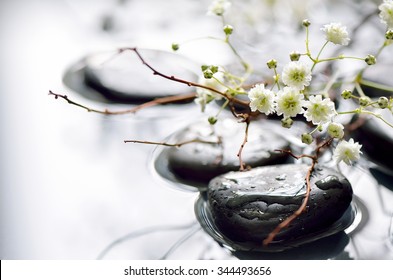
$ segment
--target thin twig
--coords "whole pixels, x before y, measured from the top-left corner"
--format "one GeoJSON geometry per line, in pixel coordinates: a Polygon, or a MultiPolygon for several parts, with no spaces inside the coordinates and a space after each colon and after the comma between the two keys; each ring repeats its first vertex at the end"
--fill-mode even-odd
{"type": "Polygon", "coordinates": [[[156,75],[164,78],[169,80],[184,84],[190,87],[192,86],[209,90],[218,94],[224,97],[231,102],[241,105],[246,106],[248,106],[249,102],[243,101],[235,98],[231,96],[224,92],[222,92],[212,87],[197,83],[178,78],[172,75],[167,75],[162,73],[158,71],[148,63],[145,60],[136,47],[132,47],[134,48],[123,48],[119,49],[119,52],[129,51],[133,51],[138,57],[142,63],[144,65],[148,68],[153,72],[153,75],[156,75]]]}
{"type": "Polygon", "coordinates": [[[145,144],[158,145],[172,147],[180,147],[187,144],[194,143],[200,143],[207,144],[216,145],[220,144],[220,140],[216,141],[218,142],[212,141],[206,141],[199,139],[194,139],[186,141],[177,143],[156,142],[149,141],[135,140],[125,140],[124,143],[130,143],[145,144]]]}
{"type": "Polygon", "coordinates": [[[311,166],[308,168],[305,180],[306,180],[306,192],[303,199],[302,203],[296,211],[282,222],[271,232],[269,234],[263,241],[263,245],[266,246],[271,243],[280,231],[288,226],[307,209],[307,205],[309,200],[311,189],[311,184],[310,179],[320,153],[321,149],[331,144],[334,138],[330,138],[324,142],[315,149],[315,155],[310,155],[304,154],[297,156],[293,154],[290,150],[277,150],[282,152],[287,153],[296,159],[304,158],[308,158],[312,159],[311,166]]]}
{"type": "Polygon", "coordinates": [[[190,99],[195,98],[196,94],[194,93],[177,95],[173,96],[158,98],[147,102],[137,106],[131,109],[115,111],[111,111],[107,109],[101,110],[91,108],[76,102],[68,98],[68,96],[59,94],[49,91],[48,95],[51,95],[55,97],[55,99],[62,98],[70,104],[84,109],[91,112],[108,115],[114,115],[129,114],[138,112],[138,111],[146,108],[155,106],[161,104],[166,104],[183,101],[190,99]]]}
{"type": "Polygon", "coordinates": [[[292,153],[293,152],[289,150],[277,149],[273,151],[278,152],[279,152],[288,154],[294,158],[298,160],[298,159],[305,158],[309,158],[313,160],[314,160],[317,158],[314,156],[306,154],[296,155],[292,153]]]}
{"type": "Polygon", "coordinates": [[[248,140],[248,133],[250,122],[249,118],[248,117],[245,121],[246,125],[244,137],[243,141],[240,147],[237,155],[239,159],[240,171],[244,171],[245,170],[244,163],[242,158],[242,154],[244,147],[246,144],[248,140]]]}
{"type": "Polygon", "coordinates": [[[302,204],[300,206],[292,215],[287,218],[282,222],[271,232],[269,234],[266,239],[263,240],[263,245],[266,246],[271,243],[278,233],[283,229],[290,225],[290,223],[302,214],[305,210],[309,199],[311,188],[310,177],[315,165],[315,161],[313,161],[307,172],[306,179],[306,193],[303,200],[302,204]]]}
{"type": "MultiPolygon", "coordinates": [[[[160,104],[165,104],[174,102],[183,101],[188,99],[195,98],[196,94],[195,93],[187,94],[183,94],[174,96],[159,98],[142,104],[131,109],[119,111],[111,111],[107,109],[101,110],[91,108],[76,102],[68,98],[68,96],[66,95],[57,94],[49,90],[49,95],[53,95],[56,99],[61,98],[68,102],[70,104],[79,107],[83,108],[89,112],[93,112],[108,115],[116,115],[134,113],[142,109],[160,104]]],[[[138,48],[122,48],[118,50],[120,54],[125,51],[133,51],[137,55],[141,62],[153,72],[153,74],[175,82],[185,84],[190,87],[192,86],[201,88],[209,90],[218,94],[224,97],[231,103],[240,105],[248,107],[249,102],[238,99],[224,92],[222,92],[212,87],[178,78],[172,75],[167,75],[162,73],[158,71],[145,61],[145,60],[137,49],[138,48]]]]}

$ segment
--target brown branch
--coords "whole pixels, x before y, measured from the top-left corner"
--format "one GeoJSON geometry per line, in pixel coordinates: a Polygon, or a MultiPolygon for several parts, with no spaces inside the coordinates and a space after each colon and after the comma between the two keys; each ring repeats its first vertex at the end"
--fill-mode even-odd
{"type": "Polygon", "coordinates": [[[222,92],[212,87],[206,86],[205,85],[193,82],[178,78],[172,75],[167,75],[160,72],[153,67],[148,63],[146,61],[135,46],[132,48],[121,48],[120,47],[119,52],[129,51],[133,51],[138,57],[142,63],[144,65],[150,69],[153,73],[153,75],[156,75],[164,78],[169,80],[184,84],[190,87],[192,86],[209,90],[218,94],[224,97],[231,102],[241,105],[246,106],[250,105],[249,104],[249,102],[243,101],[235,98],[231,96],[224,92],[222,92]]]}
{"type": "Polygon", "coordinates": [[[187,144],[194,143],[199,143],[215,145],[220,144],[220,140],[216,141],[218,142],[210,141],[206,141],[199,139],[193,139],[187,141],[176,143],[157,142],[148,141],[134,140],[125,140],[124,143],[130,143],[145,144],[158,145],[172,147],[180,147],[187,144]]]}
{"type": "Polygon", "coordinates": [[[316,161],[313,161],[311,166],[310,167],[307,172],[306,179],[306,193],[304,197],[303,201],[299,208],[290,216],[287,218],[282,222],[271,232],[269,234],[266,239],[263,240],[263,245],[266,246],[271,243],[278,233],[283,229],[290,225],[290,223],[302,214],[306,209],[307,203],[308,203],[311,189],[311,185],[310,180],[311,174],[315,166],[316,161]]]}
{"type": "MultiPolygon", "coordinates": [[[[68,96],[66,95],[57,94],[49,90],[49,95],[53,95],[56,99],[61,98],[68,102],[70,104],[79,107],[83,108],[89,112],[93,112],[108,115],[114,115],[134,113],[142,109],[154,106],[160,104],[166,104],[185,100],[195,98],[196,94],[194,93],[158,98],[154,100],[144,103],[131,109],[118,111],[111,111],[107,109],[101,110],[96,109],[88,107],[82,104],[76,102],[68,98],[68,96]]],[[[164,74],[158,71],[145,61],[145,60],[137,49],[138,48],[122,48],[118,50],[120,54],[125,51],[133,51],[137,55],[141,62],[153,72],[153,75],[157,75],[166,79],[176,82],[184,84],[188,86],[192,86],[206,89],[216,93],[224,97],[232,103],[244,106],[249,106],[249,102],[241,100],[229,95],[214,88],[197,83],[177,78],[177,77],[164,74]]]]}
{"type": "Polygon", "coordinates": [[[246,144],[248,140],[248,132],[250,123],[250,119],[247,117],[244,121],[246,124],[245,132],[243,141],[241,145],[237,154],[237,156],[239,159],[240,171],[244,171],[245,169],[244,165],[245,165],[242,158],[242,154],[244,147],[246,144]]]}
{"type": "Polygon", "coordinates": [[[308,203],[310,195],[311,189],[311,185],[310,178],[318,159],[321,149],[331,144],[334,138],[330,138],[318,146],[315,150],[315,155],[310,155],[304,154],[297,156],[293,154],[290,150],[276,150],[282,152],[287,153],[296,159],[304,158],[308,158],[312,159],[312,163],[307,172],[305,180],[306,180],[306,193],[302,202],[302,203],[296,211],[282,222],[271,232],[269,234],[263,241],[263,246],[266,246],[271,243],[280,231],[290,225],[292,221],[299,217],[302,213],[306,211],[306,207],[308,203]]]}
{"type": "Polygon", "coordinates": [[[304,154],[298,155],[298,156],[294,154],[289,150],[288,150],[277,149],[273,151],[284,153],[287,153],[288,154],[294,158],[298,160],[298,159],[303,158],[309,158],[313,160],[313,161],[316,160],[316,156],[308,155],[309,154],[304,154]]]}
{"type": "Polygon", "coordinates": [[[167,104],[176,102],[183,101],[190,99],[195,98],[196,94],[195,93],[185,94],[178,95],[159,98],[152,100],[137,106],[131,109],[116,111],[111,111],[107,109],[101,110],[91,108],[76,102],[68,98],[68,96],[59,94],[49,91],[49,95],[55,96],[55,99],[62,98],[70,104],[84,109],[90,112],[98,113],[108,115],[115,115],[135,113],[141,110],[146,108],[151,107],[162,104],[167,104]]]}

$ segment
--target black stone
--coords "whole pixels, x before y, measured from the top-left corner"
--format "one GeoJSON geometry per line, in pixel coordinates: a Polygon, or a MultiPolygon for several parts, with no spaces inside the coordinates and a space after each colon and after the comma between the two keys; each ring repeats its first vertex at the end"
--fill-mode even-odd
{"type": "MultiPolygon", "coordinates": [[[[393,149],[393,129],[379,119],[374,117],[368,118],[363,118],[355,117],[351,122],[357,127],[350,132],[351,136],[362,145],[361,150],[369,160],[373,162],[383,171],[391,175],[393,174],[393,162],[391,157],[393,149]]],[[[386,109],[382,110],[382,116],[388,121],[392,123],[393,119],[391,112],[386,109]]]]}
{"type": "MultiPolygon", "coordinates": [[[[142,64],[136,54],[130,51],[127,51],[117,55],[108,53],[95,54],[84,58],[84,65],[83,69],[84,81],[86,85],[100,93],[108,99],[114,102],[125,103],[140,103],[150,101],[157,98],[177,95],[192,92],[194,89],[184,84],[182,84],[154,75],[152,71],[142,64]]],[[[156,50],[141,49],[139,51],[146,62],[162,73],[171,76],[175,76],[188,81],[194,82],[198,79],[196,74],[198,70],[197,64],[179,55],[168,52],[156,50]]]]}
{"type": "MultiPolygon", "coordinates": [[[[185,145],[180,148],[171,148],[166,151],[169,170],[176,175],[177,178],[187,181],[192,185],[201,183],[206,187],[209,181],[216,176],[232,171],[239,170],[240,166],[237,154],[243,140],[245,132],[245,124],[240,124],[230,118],[222,121],[217,122],[214,127],[216,133],[212,133],[212,126],[206,121],[193,124],[176,134],[171,142],[177,143],[193,139],[201,139],[207,141],[217,141],[217,135],[222,136],[222,144],[217,144],[195,143],[185,145]]],[[[268,128],[257,124],[251,123],[249,129],[248,141],[243,151],[242,158],[245,164],[252,167],[266,165],[272,165],[286,162],[289,158],[287,154],[275,151],[275,149],[289,149],[289,142],[275,132],[272,127],[268,128]]]]}
{"type": "MultiPolygon", "coordinates": [[[[295,212],[302,203],[306,188],[305,176],[309,167],[304,164],[286,164],[273,166],[259,167],[246,172],[231,172],[215,178],[210,182],[207,194],[208,200],[208,210],[211,214],[212,222],[222,235],[229,239],[234,244],[238,243],[240,248],[251,250],[258,248],[260,250],[267,250],[271,248],[262,248],[262,241],[283,221],[295,212]]],[[[352,189],[348,180],[335,170],[324,167],[315,167],[311,177],[311,192],[306,211],[293,221],[290,226],[282,230],[271,244],[273,250],[281,250],[301,244],[314,241],[316,236],[321,237],[329,235],[320,233],[325,231],[341,218],[348,209],[352,200],[352,189]]],[[[334,229],[328,234],[337,233],[334,229]]]]}

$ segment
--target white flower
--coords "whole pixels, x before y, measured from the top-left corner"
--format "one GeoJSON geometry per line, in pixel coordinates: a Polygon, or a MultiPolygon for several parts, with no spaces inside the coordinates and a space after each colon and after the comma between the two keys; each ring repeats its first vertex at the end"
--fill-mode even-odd
{"type": "MultiPolygon", "coordinates": [[[[207,104],[216,99],[217,100],[221,99],[222,97],[221,95],[213,91],[203,88],[198,87],[196,90],[197,94],[197,96],[194,100],[195,103],[201,106],[201,111],[204,112],[207,104]]],[[[226,91],[226,87],[223,84],[219,83],[224,81],[224,76],[222,72],[218,72],[214,74],[215,78],[207,79],[201,76],[198,82],[200,84],[208,87],[213,88],[223,93],[226,91]]]]}
{"type": "Polygon", "coordinates": [[[248,96],[251,102],[250,103],[250,107],[252,111],[258,111],[267,115],[268,115],[274,112],[275,102],[275,95],[271,90],[265,89],[265,88],[264,84],[257,84],[249,91],[248,96]]]}
{"type": "Polygon", "coordinates": [[[220,16],[222,15],[230,8],[231,4],[232,3],[227,0],[214,0],[211,4],[208,9],[208,14],[211,15],[216,15],[220,16]]]}
{"type": "Polygon", "coordinates": [[[393,0],[384,0],[384,1],[379,7],[380,12],[379,16],[382,22],[386,24],[387,24],[388,28],[393,28],[393,0]]]}
{"type": "Polygon", "coordinates": [[[295,117],[296,115],[304,112],[304,110],[302,106],[304,105],[304,95],[302,94],[297,90],[289,87],[285,87],[284,89],[278,92],[276,100],[277,105],[276,109],[277,111],[277,115],[284,115],[284,118],[291,117],[295,117]]]}
{"type": "Polygon", "coordinates": [[[341,139],[344,135],[344,126],[342,124],[333,122],[329,124],[327,130],[328,133],[331,137],[341,139]]]}
{"type": "Polygon", "coordinates": [[[303,90],[305,86],[309,85],[312,78],[310,68],[304,64],[298,61],[294,61],[289,63],[284,67],[282,74],[282,80],[284,84],[295,89],[299,90],[303,90]]]}
{"type": "Polygon", "coordinates": [[[306,117],[307,121],[311,121],[314,124],[320,124],[325,123],[331,120],[332,117],[336,114],[335,107],[334,103],[328,98],[322,99],[322,95],[318,95],[314,96],[309,96],[309,101],[305,101],[305,106],[307,109],[304,115],[306,117]]]}
{"type": "Polygon", "coordinates": [[[331,24],[326,24],[321,30],[325,32],[325,34],[326,40],[339,45],[348,45],[348,44],[350,40],[345,26],[344,25],[343,27],[341,23],[329,23],[331,24]]]}
{"type": "Polygon", "coordinates": [[[358,142],[354,142],[352,138],[348,141],[344,140],[340,141],[336,148],[335,149],[333,155],[334,160],[338,163],[341,161],[343,161],[348,165],[352,164],[352,162],[356,161],[360,158],[360,154],[362,153],[360,150],[362,146],[358,142]]]}

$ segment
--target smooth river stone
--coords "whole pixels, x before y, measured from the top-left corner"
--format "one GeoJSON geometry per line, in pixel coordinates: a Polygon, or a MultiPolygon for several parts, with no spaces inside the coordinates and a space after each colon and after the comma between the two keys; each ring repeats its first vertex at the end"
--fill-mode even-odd
{"type": "MultiPolygon", "coordinates": [[[[368,159],[378,165],[379,169],[391,175],[393,174],[393,163],[392,159],[393,143],[393,129],[379,119],[373,117],[358,120],[357,116],[353,122],[357,121],[361,123],[361,125],[357,126],[355,130],[351,131],[351,136],[362,145],[361,151],[365,154],[368,159]]],[[[379,112],[384,119],[393,124],[393,116],[391,112],[386,109],[379,112]]]]}
{"type": "MultiPolygon", "coordinates": [[[[193,139],[199,139],[207,141],[217,141],[217,135],[222,137],[222,145],[201,143],[193,143],[185,145],[179,148],[170,148],[167,154],[169,170],[174,173],[176,177],[186,181],[202,183],[206,186],[210,180],[219,175],[232,171],[238,171],[240,167],[239,160],[237,154],[244,137],[246,125],[231,119],[226,119],[218,122],[213,126],[217,134],[212,133],[212,126],[206,121],[195,123],[182,130],[174,136],[172,142],[177,143],[193,139]]],[[[258,166],[278,164],[287,162],[289,158],[287,154],[275,151],[277,149],[289,149],[289,142],[278,134],[274,132],[275,126],[265,127],[262,125],[251,123],[249,128],[248,141],[242,153],[242,158],[245,164],[252,167],[258,166]]]]}
{"type": "MultiPolygon", "coordinates": [[[[283,221],[297,210],[301,204],[306,190],[305,178],[308,168],[306,164],[286,164],[256,168],[246,172],[231,172],[215,178],[210,182],[208,190],[208,207],[215,225],[222,234],[234,242],[247,243],[249,248],[260,248],[264,239],[283,221]]],[[[276,243],[283,244],[308,236],[312,240],[313,233],[321,232],[341,218],[351,204],[353,191],[348,180],[336,171],[329,168],[317,166],[312,174],[310,199],[307,207],[307,211],[303,213],[277,235],[272,244],[276,243]]]]}
{"type": "MultiPolygon", "coordinates": [[[[142,63],[135,53],[131,51],[126,51],[120,54],[108,53],[95,54],[85,58],[84,79],[85,84],[102,94],[108,99],[115,102],[132,103],[139,103],[149,101],[157,98],[183,94],[192,92],[194,89],[186,85],[175,82],[156,75],[142,63]]],[[[179,55],[173,53],[158,50],[140,49],[139,51],[143,58],[154,67],[164,74],[181,78],[188,81],[195,82],[197,79],[196,71],[199,71],[197,64],[179,55]]]]}

